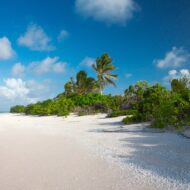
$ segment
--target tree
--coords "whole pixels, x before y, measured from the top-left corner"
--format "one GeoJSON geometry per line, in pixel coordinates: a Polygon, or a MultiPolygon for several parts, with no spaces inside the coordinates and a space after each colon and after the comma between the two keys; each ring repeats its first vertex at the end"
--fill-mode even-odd
{"type": "Polygon", "coordinates": [[[128,89],[125,90],[125,97],[124,101],[125,103],[124,107],[129,108],[131,108],[136,109],[139,105],[142,100],[143,100],[143,96],[145,92],[148,88],[149,86],[147,82],[145,81],[139,81],[134,85],[130,85],[128,89]]]}
{"type": "Polygon", "coordinates": [[[71,95],[72,93],[79,94],[95,93],[98,92],[99,87],[98,83],[94,78],[90,77],[88,77],[87,73],[84,71],[82,70],[78,72],[76,76],[76,80],[75,81],[72,77],[70,81],[65,84],[64,89],[65,87],[65,93],[63,93],[67,96],[71,95]]]}
{"type": "Polygon", "coordinates": [[[94,78],[90,77],[89,76],[86,80],[85,85],[85,91],[86,95],[88,93],[97,93],[99,89],[99,87],[98,83],[94,78]]]}
{"type": "Polygon", "coordinates": [[[189,100],[190,93],[189,86],[189,78],[185,77],[183,78],[177,79],[173,79],[171,82],[171,87],[173,92],[176,93],[180,94],[185,100],[189,100]]]}
{"type": "Polygon", "coordinates": [[[65,91],[65,95],[68,96],[72,94],[73,92],[73,85],[71,81],[67,82],[64,86],[65,91]]]}
{"type": "Polygon", "coordinates": [[[130,99],[131,98],[135,97],[137,100],[142,99],[143,94],[147,89],[149,86],[147,82],[145,81],[139,81],[134,85],[130,85],[128,89],[125,90],[125,96],[130,99]]]}
{"type": "Polygon", "coordinates": [[[13,113],[24,113],[25,111],[25,107],[22,105],[17,105],[13,107],[11,107],[10,112],[13,113]]]}
{"type": "Polygon", "coordinates": [[[178,93],[183,93],[186,88],[186,85],[182,80],[178,79],[173,79],[171,82],[171,87],[173,92],[178,93]]]}
{"type": "Polygon", "coordinates": [[[86,89],[87,81],[88,80],[87,73],[84,71],[82,70],[78,72],[76,76],[76,81],[77,93],[80,94],[84,94],[86,89]]]}
{"type": "Polygon", "coordinates": [[[113,80],[115,80],[119,77],[117,75],[110,73],[115,70],[115,66],[112,64],[112,60],[108,54],[106,53],[105,52],[102,56],[97,58],[96,60],[96,64],[93,64],[92,67],[95,71],[96,72],[99,85],[99,90],[102,95],[103,91],[103,90],[106,85],[110,84],[114,86],[116,86],[116,85],[113,80]]]}

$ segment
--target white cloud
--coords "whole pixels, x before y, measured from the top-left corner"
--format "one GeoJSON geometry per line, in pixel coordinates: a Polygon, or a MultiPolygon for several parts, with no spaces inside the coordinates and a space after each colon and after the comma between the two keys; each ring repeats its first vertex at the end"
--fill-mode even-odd
{"type": "Polygon", "coordinates": [[[9,78],[5,80],[3,85],[0,85],[0,106],[1,110],[8,110],[10,106],[12,106],[16,104],[22,104],[26,105],[27,104],[32,103],[45,99],[49,98],[51,93],[49,82],[45,81],[41,83],[41,84],[33,80],[25,81],[24,81],[21,79],[9,78]]]}
{"type": "Polygon", "coordinates": [[[179,48],[173,47],[171,51],[166,53],[165,58],[161,59],[158,59],[154,60],[154,62],[157,66],[159,68],[177,68],[182,66],[186,64],[190,61],[190,53],[189,53],[182,48],[179,48]]]}
{"type": "Polygon", "coordinates": [[[6,60],[10,59],[14,57],[15,53],[12,47],[11,43],[7,37],[4,37],[0,38],[0,60],[6,60]]]}
{"type": "Polygon", "coordinates": [[[166,84],[169,84],[167,83],[171,81],[171,80],[180,78],[185,77],[190,77],[190,70],[186,69],[182,69],[178,71],[176,70],[171,70],[169,71],[167,76],[163,79],[166,84]]]}
{"type": "Polygon", "coordinates": [[[89,67],[91,68],[93,64],[95,64],[96,61],[95,58],[90,57],[86,57],[81,61],[80,66],[84,66],[89,67]]]}
{"type": "Polygon", "coordinates": [[[127,78],[129,78],[133,76],[131,73],[126,73],[125,76],[127,78]]]}
{"type": "Polygon", "coordinates": [[[186,69],[182,69],[181,71],[180,69],[180,73],[183,77],[184,76],[190,77],[190,70],[186,69]]]}
{"type": "Polygon", "coordinates": [[[133,13],[137,10],[137,4],[133,1],[135,0],[76,0],[75,7],[76,5],[76,9],[78,12],[86,17],[90,17],[96,20],[105,22],[110,24],[114,24],[118,23],[121,24],[125,24],[127,21],[133,17],[133,13]]]}
{"type": "Polygon", "coordinates": [[[53,57],[55,58],[48,57],[44,59],[45,60],[30,63],[29,68],[28,66],[29,71],[31,71],[39,75],[40,75],[52,72],[57,73],[63,73],[65,70],[67,64],[68,63],[59,61],[59,57],[53,57]]]}
{"type": "Polygon", "coordinates": [[[27,47],[31,49],[31,50],[38,51],[51,51],[55,49],[56,48],[52,45],[51,44],[51,40],[41,27],[35,24],[30,24],[32,25],[29,25],[25,34],[19,37],[18,42],[19,45],[27,47]]]}
{"type": "Polygon", "coordinates": [[[60,42],[66,38],[67,38],[69,34],[68,31],[64,30],[62,30],[59,34],[57,40],[58,38],[59,43],[60,42]]]}
{"type": "Polygon", "coordinates": [[[5,97],[6,98],[11,100],[17,98],[18,96],[22,98],[23,98],[29,93],[29,89],[26,88],[26,83],[21,80],[23,79],[19,79],[9,78],[11,79],[4,80],[5,85],[4,86],[0,86],[0,92],[1,96],[5,97]]]}
{"type": "Polygon", "coordinates": [[[171,70],[168,72],[169,76],[175,76],[177,74],[177,70],[171,70]]]}
{"type": "Polygon", "coordinates": [[[16,63],[12,68],[12,72],[11,70],[12,76],[16,77],[20,77],[24,75],[25,70],[25,66],[20,63],[16,63]]]}

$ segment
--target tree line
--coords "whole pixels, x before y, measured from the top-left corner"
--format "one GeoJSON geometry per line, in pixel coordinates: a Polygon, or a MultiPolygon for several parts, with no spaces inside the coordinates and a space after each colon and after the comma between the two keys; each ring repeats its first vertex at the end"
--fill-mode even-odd
{"type": "Polygon", "coordinates": [[[72,77],[64,86],[64,92],[53,99],[51,99],[26,106],[18,105],[11,108],[9,112],[16,113],[24,113],[30,115],[50,115],[67,116],[69,113],[74,112],[81,116],[86,114],[107,113],[109,117],[126,116],[123,121],[126,124],[149,121],[151,122],[153,127],[160,128],[168,127],[179,128],[190,125],[190,80],[187,76],[179,79],[175,79],[171,81],[171,91],[158,83],[153,85],[148,84],[146,81],[140,81],[126,89],[123,95],[116,96],[108,95],[104,95],[103,92],[104,88],[108,85],[116,86],[115,81],[119,75],[113,74],[115,67],[110,56],[106,53],[96,59],[96,63],[92,65],[92,69],[96,72],[96,79],[89,76],[86,72],[82,70],[77,73],[75,78],[72,77]]]}

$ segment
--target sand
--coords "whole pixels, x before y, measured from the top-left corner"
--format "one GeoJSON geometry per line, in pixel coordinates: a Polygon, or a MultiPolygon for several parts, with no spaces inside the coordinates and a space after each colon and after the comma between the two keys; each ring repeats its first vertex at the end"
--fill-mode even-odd
{"type": "Polygon", "coordinates": [[[122,117],[110,119],[103,114],[92,116],[86,116],[80,117],[73,115],[66,118],[58,117],[35,117],[12,114],[0,114],[0,190],[92,190],[155,190],[171,189],[178,190],[185,190],[190,189],[190,140],[176,134],[145,130],[148,123],[127,126],[123,126],[121,122],[122,117]]]}

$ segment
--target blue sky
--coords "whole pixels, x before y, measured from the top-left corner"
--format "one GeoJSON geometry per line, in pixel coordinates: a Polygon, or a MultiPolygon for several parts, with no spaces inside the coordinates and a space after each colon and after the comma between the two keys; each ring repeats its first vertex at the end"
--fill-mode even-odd
{"type": "Polygon", "coordinates": [[[113,62],[117,69],[116,72],[119,76],[117,83],[117,88],[111,87],[106,88],[105,93],[121,94],[129,85],[141,80],[146,80],[151,83],[160,82],[164,85],[169,86],[167,80],[185,75],[189,76],[190,62],[190,0],[103,0],[50,0],[46,1],[40,0],[17,0],[14,4],[12,0],[7,0],[1,3],[0,12],[0,80],[0,110],[8,110],[10,106],[17,104],[26,104],[52,97],[63,91],[64,83],[80,69],[86,70],[92,76],[96,76],[90,67],[96,57],[107,51],[113,59],[113,62]]]}

